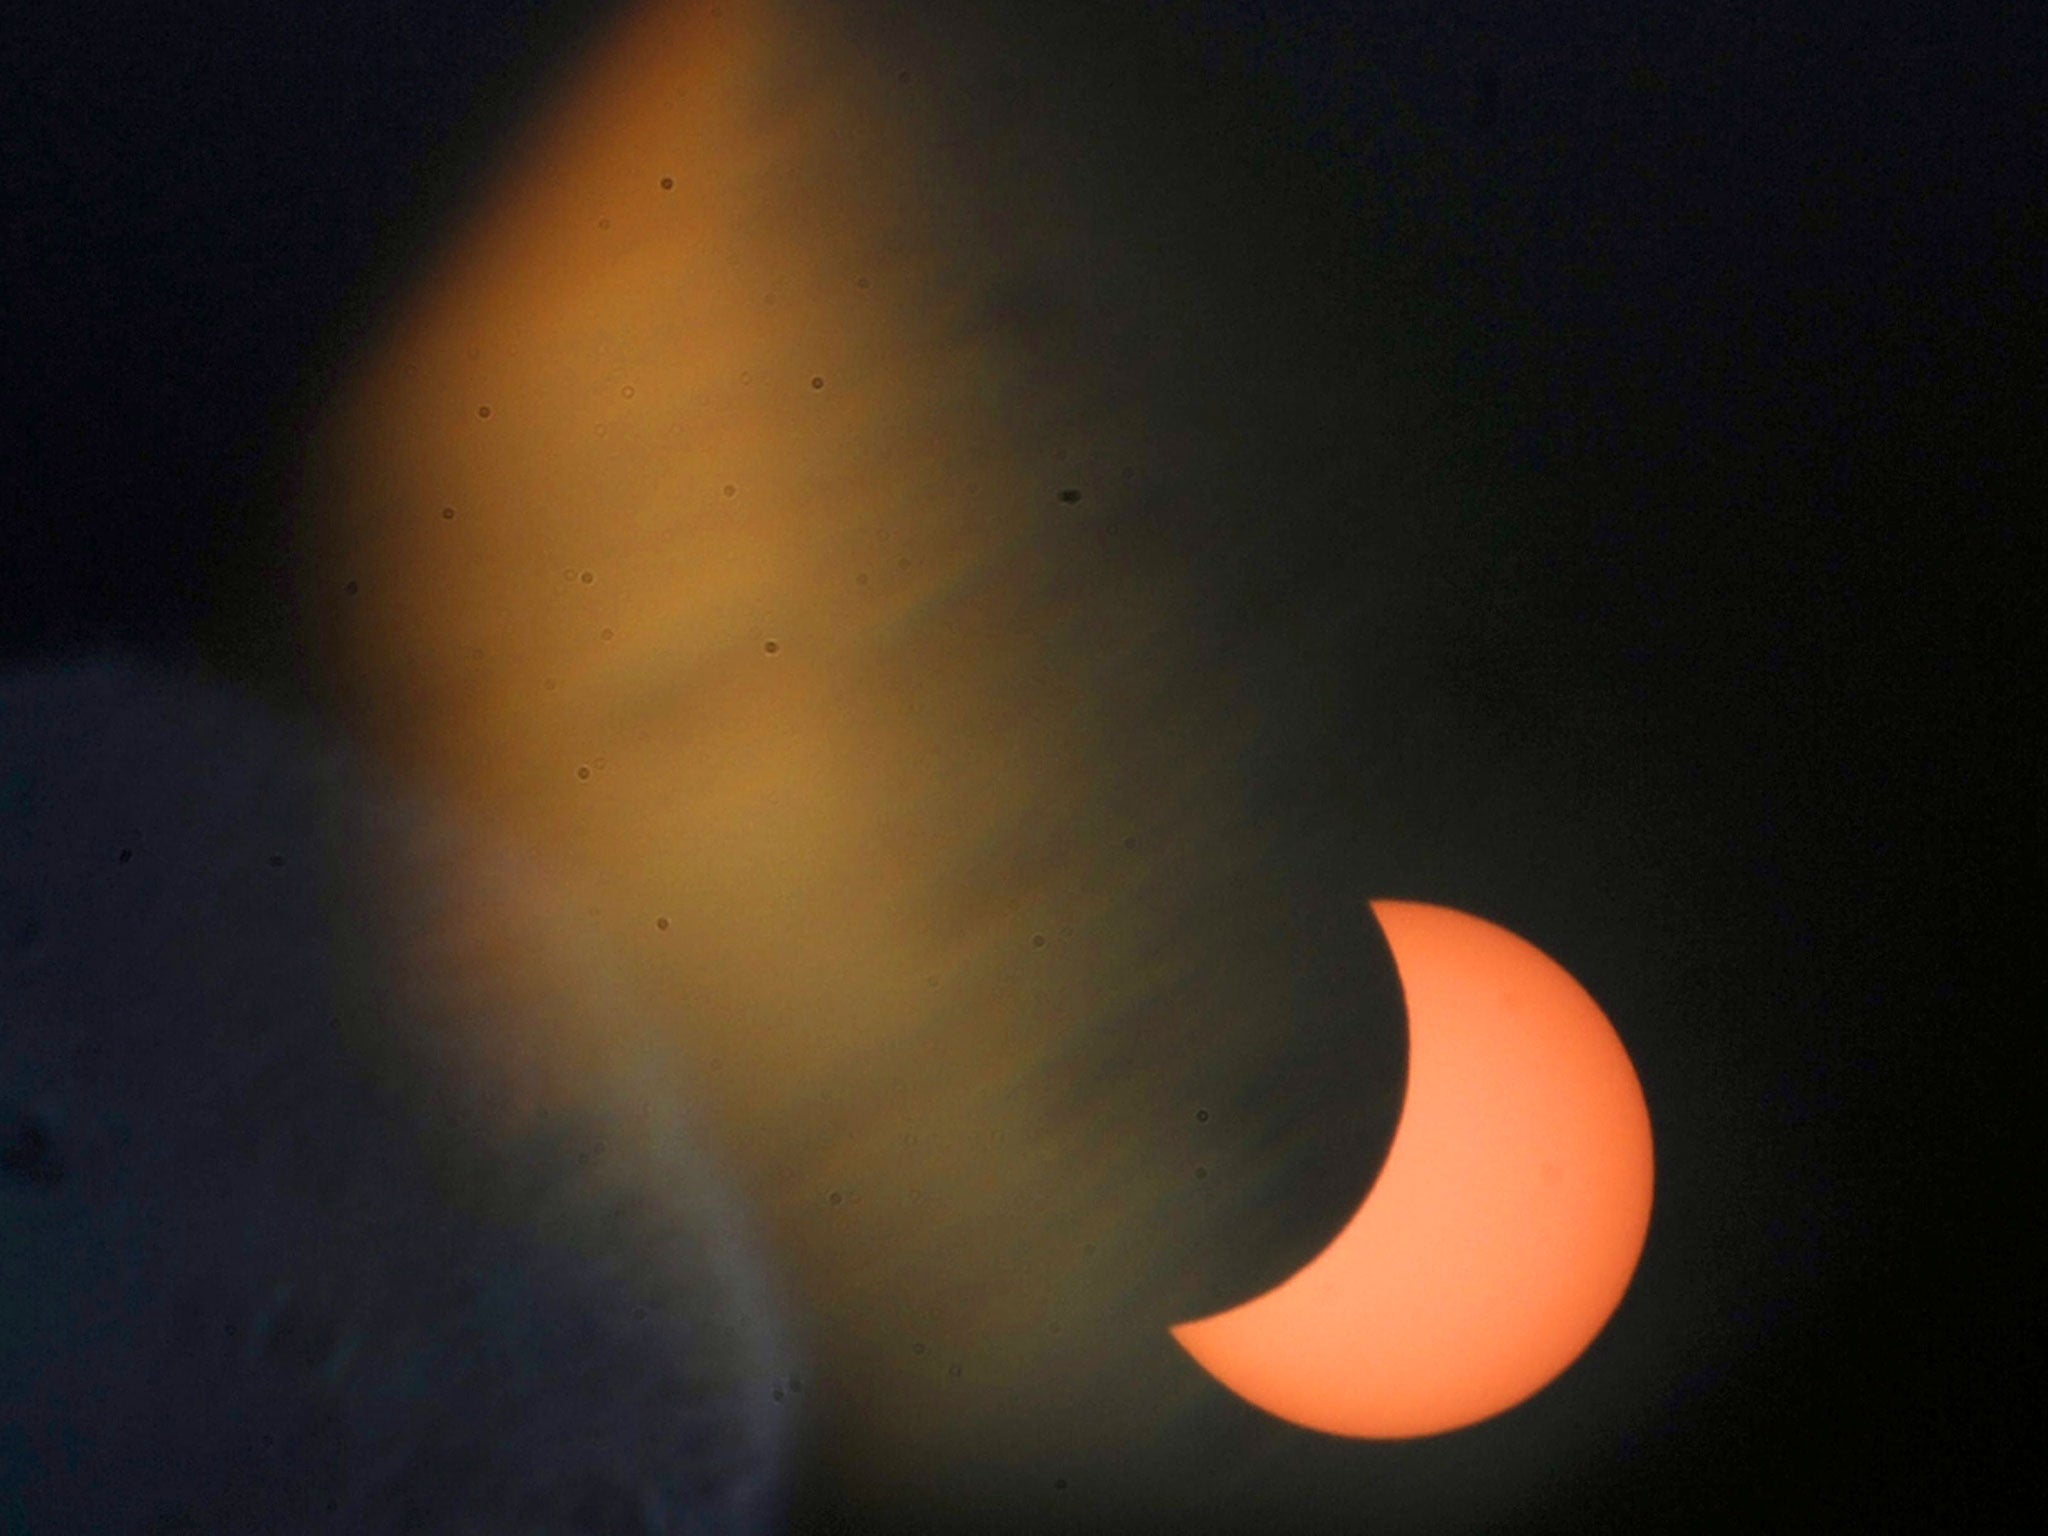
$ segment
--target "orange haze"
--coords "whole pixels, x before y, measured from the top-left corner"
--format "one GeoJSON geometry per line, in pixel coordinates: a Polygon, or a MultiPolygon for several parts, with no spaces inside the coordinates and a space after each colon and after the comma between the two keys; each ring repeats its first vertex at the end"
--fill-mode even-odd
{"type": "MultiPolygon", "coordinates": [[[[909,7],[913,20],[770,0],[658,1],[629,11],[507,153],[469,220],[367,342],[306,454],[299,593],[333,705],[360,738],[553,858],[654,1003],[653,1020],[568,1019],[564,1062],[604,1032],[651,1031],[695,1080],[792,1277],[852,1466],[875,1486],[930,1487],[934,1466],[981,1467],[976,1497],[1002,1497],[987,1467],[1079,1434],[1111,1449],[1216,1390],[1192,1372],[1136,1301],[1208,1272],[1220,1240],[1255,1247],[1291,1155],[1328,1170],[1368,1155],[1330,1112],[1381,1085],[1348,1083],[1294,1026],[1287,955],[1268,941],[1286,896],[1260,882],[1267,835],[1243,801],[1263,726],[1251,664],[1217,664],[1208,569],[1169,532],[1228,457],[1215,423],[1243,413],[1247,348],[1304,366],[1250,288],[1226,306],[1126,208],[1174,177],[1106,181],[1053,106],[1003,108],[1010,58],[961,11],[909,7]],[[1294,1076],[1273,1064],[1280,1045],[1305,1053],[1294,1076]]],[[[1213,156],[1174,172],[1193,198],[1217,175],[1213,156]]],[[[1226,229],[1193,204],[1180,229],[1226,229]]]]}

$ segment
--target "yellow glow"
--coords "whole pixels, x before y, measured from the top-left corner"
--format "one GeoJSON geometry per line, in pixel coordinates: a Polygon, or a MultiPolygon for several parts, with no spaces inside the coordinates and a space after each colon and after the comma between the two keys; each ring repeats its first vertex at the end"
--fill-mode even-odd
{"type": "Polygon", "coordinates": [[[705,991],[693,1016],[702,1031],[747,1011],[750,1038],[808,1014],[802,1049],[732,1050],[727,1085],[757,1115],[830,1085],[882,1014],[899,1021],[929,1009],[928,977],[956,978],[978,941],[976,917],[944,892],[949,863],[973,860],[1035,820],[1117,839],[1091,773],[1105,701],[1089,685],[1111,669],[1141,684],[1158,607],[1144,593],[1103,623],[1103,573],[1049,546],[1039,525],[1055,501],[1051,443],[1092,492],[1116,479],[1092,402],[1016,401],[1001,352],[962,341],[960,313],[980,287],[924,229],[926,157],[853,60],[813,57],[779,5],[649,5],[629,17],[381,342],[324,431],[308,482],[324,540],[314,560],[326,649],[365,731],[474,800],[627,883],[639,912],[668,914],[705,991]]]}
{"type": "Polygon", "coordinates": [[[1235,1309],[1173,1329],[1175,1337],[1206,1370],[1249,1402],[1297,1424],[1340,1435],[1398,1439],[1471,1425],[1525,1400],[1561,1374],[1599,1334],[1624,1294],[1646,1240],[1654,1176],[1650,1121],[1635,1070],[1606,1016],[1568,973],[1518,936],[1466,914],[1414,902],[1374,902],[1401,976],[1409,1018],[1409,1085],[1402,1119],[1378,1182],[1354,1218],[1322,1254],[1279,1287],[1235,1309]]]}
{"type": "MultiPolygon", "coordinates": [[[[1108,1317],[1158,1256],[1129,1212],[1154,1213],[1188,1175],[1132,1152],[1134,1119],[1072,1109],[1050,1071],[1233,940],[1186,929],[1189,895],[1257,855],[1231,796],[1254,716],[1229,681],[1188,662],[1185,570],[1113,558],[1105,532],[1131,515],[1119,497],[1186,446],[1143,420],[1143,392],[1106,366],[1046,379],[1062,333],[1000,322],[1008,285],[1118,282],[1133,323],[1176,304],[1171,282],[1109,274],[1047,188],[990,187],[953,160],[942,112],[898,87],[896,57],[831,33],[831,8],[736,0],[712,7],[662,1],[632,11],[507,159],[474,218],[370,343],[307,454],[301,591],[339,711],[375,747],[543,850],[592,889],[593,921],[642,973],[665,1044],[682,1055],[817,1318],[863,1432],[915,1477],[925,1446],[1020,1412],[1038,1388],[1048,1318],[1108,1317]]],[[[1113,1085],[1124,1102],[1182,1123],[1199,1071],[1241,1076],[1247,1036],[1162,1063],[1155,1082],[1113,1085]]],[[[565,1035],[644,1026],[590,1014],[564,1022],[565,1035]]]]}

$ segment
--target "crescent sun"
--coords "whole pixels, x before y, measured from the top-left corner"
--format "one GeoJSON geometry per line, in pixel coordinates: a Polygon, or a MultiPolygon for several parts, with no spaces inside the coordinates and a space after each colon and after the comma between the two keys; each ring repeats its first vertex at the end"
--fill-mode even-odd
{"type": "Polygon", "coordinates": [[[1528,1399],[1562,1374],[1600,1334],[1628,1288],[1647,1236],[1655,1173],[1649,1112],[1634,1066],[1608,1017],[1572,976],[1535,946],[1488,921],[1438,905],[1382,900],[1371,903],[1398,969],[1409,1022],[1409,1070],[1403,1114],[1379,1178],[1355,1215],[1317,1258],[1275,1288],[1230,1310],[1173,1327],[1172,1336],[1213,1378],[1251,1404],[1286,1421],[1334,1435],[1395,1439],[1440,1433],[1482,1421],[1528,1399]]]}

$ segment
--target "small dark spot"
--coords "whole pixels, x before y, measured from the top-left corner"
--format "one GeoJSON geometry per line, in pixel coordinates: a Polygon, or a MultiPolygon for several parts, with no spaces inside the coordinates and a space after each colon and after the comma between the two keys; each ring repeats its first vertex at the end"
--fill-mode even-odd
{"type": "Polygon", "coordinates": [[[1043,948],[1047,942],[1046,936],[1041,933],[1034,933],[1031,938],[1031,942],[1034,948],[1043,948]]]}
{"type": "Polygon", "coordinates": [[[764,647],[765,654],[773,655],[777,654],[780,649],[779,643],[772,639],[765,642],[764,647]]]}
{"type": "Polygon", "coordinates": [[[897,78],[898,84],[908,84],[911,75],[907,69],[899,71],[897,78]]]}
{"type": "Polygon", "coordinates": [[[800,1377],[792,1375],[788,1380],[788,1387],[791,1392],[801,1392],[802,1388],[802,1382],[800,1377]]]}
{"type": "Polygon", "coordinates": [[[1064,1491],[1069,1487],[1068,1479],[1064,1477],[1054,1479],[1054,1486],[1056,1490],[1064,1491]]]}
{"type": "Polygon", "coordinates": [[[588,585],[594,583],[594,573],[590,570],[585,570],[580,573],[580,581],[584,584],[588,585]]]}
{"type": "Polygon", "coordinates": [[[66,1168],[46,1128],[35,1118],[25,1118],[0,1147],[0,1174],[43,1188],[53,1188],[63,1182],[66,1168]]]}
{"type": "Polygon", "coordinates": [[[926,1353],[926,1346],[924,1342],[918,1341],[913,1344],[913,1352],[921,1356],[926,1353]]]}
{"type": "Polygon", "coordinates": [[[479,418],[488,419],[492,413],[490,405],[479,405],[478,410],[478,414],[479,418]]]}
{"type": "Polygon", "coordinates": [[[591,769],[586,765],[578,767],[577,774],[579,780],[588,780],[591,776],[591,769]]]}
{"type": "Polygon", "coordinates": [[[267,864],[273,869],[282,867],[285,861],[281,854],[273,853],[268,857],[267,864]]]}
{"type": "Polygon", "coordinates": [[[600,630],[601,640],[608,641],[614,638],[614,630],[608,626],[600,630]]]}
{"type": "Polygon", "coordinates": [[[441,513],[444,520],[453,520],[456,514],[455,509],[451,506],[444,506],[441,513]]]}
{"type": "Polygon", "coordinates": [[[119,850],[118,857],[118,862],[125,865],[130,862],[133,856],[133,850],[125,847],[119,850]]]}
{"type": "Polygon", "coordinates": [[[1205,1108],[1201,1108],[1196,1111],[1195,1119],[1199,1122],[1207,1122],[1210,1117],[1210,1112],[1205,1108]]]}
{"type": "Polygon", "coordinates": [[[829,1203],[833,1206],[839,1206],[843,1203],[844,1197],[842,1191],[834,1190],[829,1195],[829,1203]]]}
{"type": "Polygon", "coordinates": [[[656,923],[658,930],[665,931],[669,928],[670,924],[669,919],[664,916],[657,918],[656,923]]]}
{"type": "Polygon", "coordinates": [[[858,585],[866,587],[869,583],[869,577],[867,573],[863,572],[857,575],[856,580],[858,585]]]}
{"type": "Polygon", "coordinates": [[[359,589],[359,584],[356,580],[351,580],[346,583],[345,590],[349,595],[354,595],[358,593],[359,589]]]}
{"type": "Polygon", "coordinates": [[[666,191],[673,190],[674,186],[674,179],[671,177],[666,177],[661,178],[660,185],[662,189],[666,191]]]}
{"type": "Polygon", "coordinates": [[[736,485],[728,483],[723,486],[723,495],[728,498],[736,497],[736,485]]]}
{"type": "Polygon", "coordinates": [[[811,381],[811,387],[815,390],[821,390],[824,386],[825,380],[820,376],[814,376],[811,381]]]}
{"type": "Polygon", "coordinates": [[[1204,1166],[1197,1166],[1195,1170],[1195,1175],[1198,1180],[1207,1178],[1209,1170],[1204,1166]]]}
{"type": "Polygon", "coordinates": [[[1064,488],[1058,492],[1058,498],[1061,502],[1069,504],[1077,503],[1080,498],[1080,490],[1073,488],[1064,488]]]}
{"type": "Polygon", "coordinates": [[[911,564],[910,560],[907,556],[903,556],[898,559],[897,565],[900,570],[907,570],[911,564]]]}
{"type": "Polygon", "coordinates": [[[784,1400],[785,1394],[782,1387],[778,1386],[772,1390],[772,1396],[775,1401],[780,1401],[784,1400]]]}
{"type": "Polygon", "coordinates": [[[872,286],[869,278],[864,276],[857,279],[856,287],[862,290],[867,290],[872,286]]]}
{"type": "Polygon", "coordinates": [[[1097,1250],[1097,1245],[1092,1242],[1084,1244],[1083,1250],[1084,1256],[1093,1256],[1097,1250]]]}
{"type": "Polygon", "coordinates": [[[556,680],[552,678],[546,678],[544,681],[544,688],[548,691],[554,691],[557,686],[556,680]]]}
{"type": "Polygon", "coordinates": [[[1137,839],[1133,836],[1128,836],[1123,839],[1122,845],[1126,851],[1136,850],[1137,845],[1137,839]]]}
{"type": "Polygon", "coordinates": [[[949,1366],[949,1376],[953,1379],[959,1379],[963,1374],[963,1368],[960,1363],[956,1362],[949,1366]]]}
{"type": "Polygon", "coordinates": [[[633,1315],[636,1321],[645,1321],[648,1315],[648,1308],[644,1305],[636,1305],[633,1309],[633,1315]]]}
{"type": "Polygon", "coordinates": [[[609,229],[612,221],[608,218],[601,218],[598,222],[599,229],[609,229]]]}

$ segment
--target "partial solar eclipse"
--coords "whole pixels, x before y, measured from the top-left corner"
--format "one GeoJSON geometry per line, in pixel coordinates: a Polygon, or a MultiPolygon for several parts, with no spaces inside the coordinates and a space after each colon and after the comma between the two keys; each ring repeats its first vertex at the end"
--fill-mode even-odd
{"type": "MultiPolygon", "coordinates": [[[[573,1084],[580,1053],[628,1027],[704,1094],[706,1120],[786,1272],[816,1358],[807,1393],[834,1499],[957,1500],[1003,1525],[1055,1488],[1044,1469],[1126,1461],[1131,1442],[1230,1402],[1170,1347],[1158,1324],[1251,1294],[1290,1266],[1271,1245],[1333,1230],[1320,1178],[1361,1100],[1330,1084],[1355,1034],[1289,1007],[1301,979],[1285,829],[1267,814],[1301,734],[1300,629],[1271,633],[1249,596],[1288,560],[1245,515],[1297,456],[1253,381],[1294,377],[1300,333],[1291,266],[1189,245],[1222,195],[1185,168],[1137,197],[1053,104],[1085,102],[1038,70],[1039,106],[991,123],[984,109],[1014,66],[1004,28],[960,14],[933,38],[905,10],[754,0],[641,0],[579,61],[379,323],[327,403],[300,470],[296,574],[313,660],[336,716],[373,754],[588,885],[590,927],[655,1003],[646,1021],[584,1015],[541,1049],[550,1081],[573,1084]],[[1262,788],[1244,768],[1280,745],[1262,788]]],[[[1178,1329],[1178,1341],[1224,1385],[1282,1418],[1347,1435],[1419,1435],[1485,1417],[1542,1387],[1596,1335],[1627,1285],[1648,1219],[1650,1133],[1629,1061],[1595,1006],[1535,950],[1468,917],[1384,904],[1414,1031],[1406,1121],[1375,1195],[1334,1248],[1268,1297],[1178,1329]]],[[[1362,508],[1398,552],[1419,526],[1397,498],[1362,508]]],[[[1392,434],[1403,381],[1358,385],[1392,434]]]]}
{"type": "Polygon", "coordinates": [[[1603,1329],[1625,1293],[1647,1238],[1654,1174],[1650,1119],[1637,1075],[1609,1019],[1575,979],[1540,950],[1499,926],[1445,907],[1385,899],[1371,904],[1397,964],[1409,1018],[1409,1078],[1403,1114],[1380,1176],[1360,1210],[1322,1253],[1280,1286],[1236,1308],[1173,1328],[1174,1339],[1220,1383],[1265,1412],[1314,1430],[1361,1438],[1410,1438],[1466,1427],[1525,1401],[1562,1374],[1603,1329]]]}

